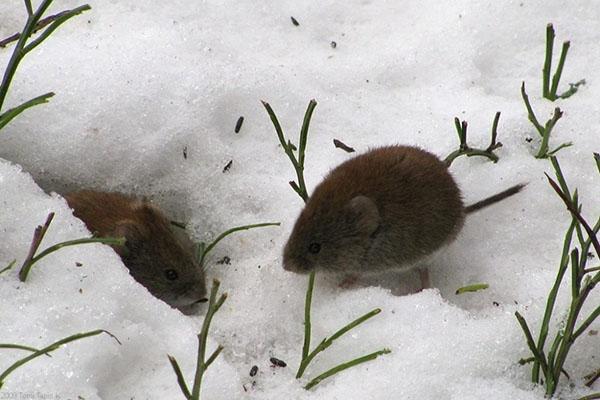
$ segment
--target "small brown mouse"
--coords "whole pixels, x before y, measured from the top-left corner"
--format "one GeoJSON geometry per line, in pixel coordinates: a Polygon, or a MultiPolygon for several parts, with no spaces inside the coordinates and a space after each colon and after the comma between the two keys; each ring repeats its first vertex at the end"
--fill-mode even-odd
{"type": "Polygon", "coordinates": [[[162,212],[146,201],[118,193],[111,193],[85,190],[69,193],[64,196],[75,216],[83,221],[89,230],[103,237],[123,237],[127,240],[124,246],[112,246],[122,259],[134,279],[144,286],[156,297],[177,308],[186,307],[205,299],[206,291],[204,273],[194,260],[192,242],[187,238],[178,238],[172,230],[169,221],[162,212]]]}
{"type": "Polygon", "coordinates": [[[313,270],[355,274],[381,271],[390,269],[405,270],[418,266],[433,252],[454,239],[462,227],[465,215],[502,200],[520,191],[525,185],[518,185],[467,207],[463,205],[460,191],[444,163],[434,155],[416,147],[398,145],[374,149],[346,161],[331,171],[315,189],[298,218],[283,252],[283,265],[286,270],[301,273],[307,273],[313,270]]]}

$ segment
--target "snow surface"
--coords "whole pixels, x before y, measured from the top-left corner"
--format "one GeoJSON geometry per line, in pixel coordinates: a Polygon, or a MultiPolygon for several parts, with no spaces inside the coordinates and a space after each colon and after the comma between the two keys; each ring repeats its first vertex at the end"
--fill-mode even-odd
{"type": "MultiPolygon", "coordinates": [[[[600,9],[595,1],[384,1],[352,0],[344,2],[278,1],[147,1],[90,1],[93,10],[70,21],[26,58],[14,80],[7,107],[49,91],[58,93],[50,103],[25,112],[0,133],[0,202],[0,267],[15,259],[19,265],[27,254],[33,230],[52,211],[58,213],[42,246],[89,234],[57,193],[84,187],[133,193],[150,198],[174,219],[188,222],[194,240],[209,240],[230,226],[277,220],[283,226],[241,233],[221,243],[211,257],[208,278],[219,278],[229,298],[212,322],[210,349],[221,343],[226,349],[206,374],[202,394],[209,399],[543,399],[543,390],[529,384],[530,369],[516,363],[530,354],[513,314],[519,309],[536,331],[554,277],[569,216],[542,173],[552,171],[548,161],[534,159],[538,143],[518,91],[524,79],[536,113],[544,121],[557,103],[566,112],[555,128],[550,146],[571,140],[575,145],[558,153],[570,187],[577,188],[590,221],[600,214],[600,184],[591,152],[599,150],[600,82],[600,9]],[[476,158],[460,158],[451,167],[468,204],[518,182],[529,182],[525,192],[470,217],[459,238],[437,259],[430,272],[434,289],[402,297],[390,293],[396,284],[341,290],[333,280],[318,275],[313,304],[313,343],[370,309],[380,306],[382,313],[340,340],[315,360],[305,376],[312,377],[337,362],[388,346],[393,353],[333,377],[307,393],[294,377],[302,345],[305,278],[282,271],[281,250],[303,203],[286,183],[295,177],[259,99],[270,101],[289,137],[295,139],[310,98],[318,100],[309,135],[306,176],[310,192],[327,171],[350,156],[331,145],[334,137],[362,151],[374,146],[396,143],[419,145],[443,157],[457,146],[453,116],[468,120],[470,143],[487,146],[493,114],[501,110],[499,164],[476,158]],[[587,84],[573,97],[553,104],[540,98],[545,26],[553,21],[559,43],[572,40],[561,87],[585,77],[587,84]],[[491,284],[486,291],[455,296],[456,288],[481,281],[491,284]],[[271,368],[269,358],[274,356],[289,363],[287,368],[271,368]],[[233,130],[239,116],[246,118],[238,135],[233,130]],[[233,260],[229,266],[215,263],[226,254],[233,260]],[[259,374],[252,379],[247,372],[258,364],[259,374]]],[[[2,393],[71,399],[182,399],[166,354],[175,355],[191,380],[202,315],[185,316],[156,299],[132,279],[111,249],[98,244],[63,249],[36,264],[27,283],[19,283],[16,269],[0,275],[0,342],[43,346],[70,334],[103,327],[123,341],[121,346],[107,336],[96,336],[68,345],[17,370],[8,379],[2,393]]],[[[582,337],[565,365],[576,387],[564,391],[565,399],[589,394],[580,377],[598,368],[600,335],[582,337]]],[[[26,15],[21,0],[0,2],[0,34],[2,38],[20,30],[26,15]]],[[[23,355],[21,351],[3,350],[0,370],[23,355]]],[[[82,4],[56,0],[49,13],[82,4]]],[[[0,65],[5,66],[12,48],[0,49],[0,65]]],[[[412,286],[416,277],[408,275],[400,285],[412,286]]],[[[560,310],[567,306],[565,295],[559,301],[560,310]]],[[[598,292],[588,302],[598,305],[598,292]]]]}

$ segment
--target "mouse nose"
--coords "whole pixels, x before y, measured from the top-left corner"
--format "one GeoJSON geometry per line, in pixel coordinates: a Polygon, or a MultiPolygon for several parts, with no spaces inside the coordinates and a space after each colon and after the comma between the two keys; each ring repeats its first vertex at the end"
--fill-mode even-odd
{"type": "Polygon", "coordinates": [[[305,258],[301,257],[293,257],[295,258],[288,257],[284,257],[283,266],[284,270],[291,272],[300,273],[308,273],[311,269],[311,264],[305,258]]]}

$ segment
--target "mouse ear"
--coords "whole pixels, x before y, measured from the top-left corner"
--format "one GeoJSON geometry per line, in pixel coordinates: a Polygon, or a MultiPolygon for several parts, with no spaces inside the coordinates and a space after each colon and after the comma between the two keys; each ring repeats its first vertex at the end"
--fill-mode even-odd
{"type": "Polygon", "coordinates": [[[124,246],[115,246],[113,247],[118,254],[122,256],[127,256],[131,250],[135,249],[138,244],[143,240],[143,235],[138,224],[131,220],[122,220],[117,223],[114,230],[112,236],[117,237],[125,237],[126,242],[124,246]]]}
{"type": "Polygon", "coordinates": [[[370,236],[376,231],[380,223],[380,216],[376,204],[369,198],[360,194],[349,201],[348,207],[354,215],[356,220],[356,226],[360,231],[365,233],[370,236]]]}

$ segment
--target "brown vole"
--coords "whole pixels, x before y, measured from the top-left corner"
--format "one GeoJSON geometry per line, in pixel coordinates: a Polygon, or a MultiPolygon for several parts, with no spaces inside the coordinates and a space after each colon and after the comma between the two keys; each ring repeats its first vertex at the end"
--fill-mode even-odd
{"type": "Polygon", "coordinates": [[[70,193],[64,196],[72,210],[73,214],[84,222],[89,230],[101,236],[126,237],[126,246],[113,246],[114,250],[119,254],[135,280],[142,284],[154,295],[174,307],[181,308],[196,303],[205,298],[206,292],[204,274],[194,260],[191,241],[186,238],[178,238],[171,229],[169,220],[155,207],[145,201],[117,193],[96,192],[87,190],[70,193]]]}
{"type": "Polygon", "coordinates": [[[304,274],[313,270],[350,273],[363,273],[394,269],[401,270],[415,267],[433,252],[454,239],[462,227],[465,215],[499,201],[520,191],[523,185],[514,186],[505,191],[467,207],[463,205],[460,191],[445,164],[433,154],[415,147],[403,146],[389,146],[375,149],[346,161],[331,171],[315,189],[298,218],[284,250],[283,259],[284,269],[304,274]]]}

